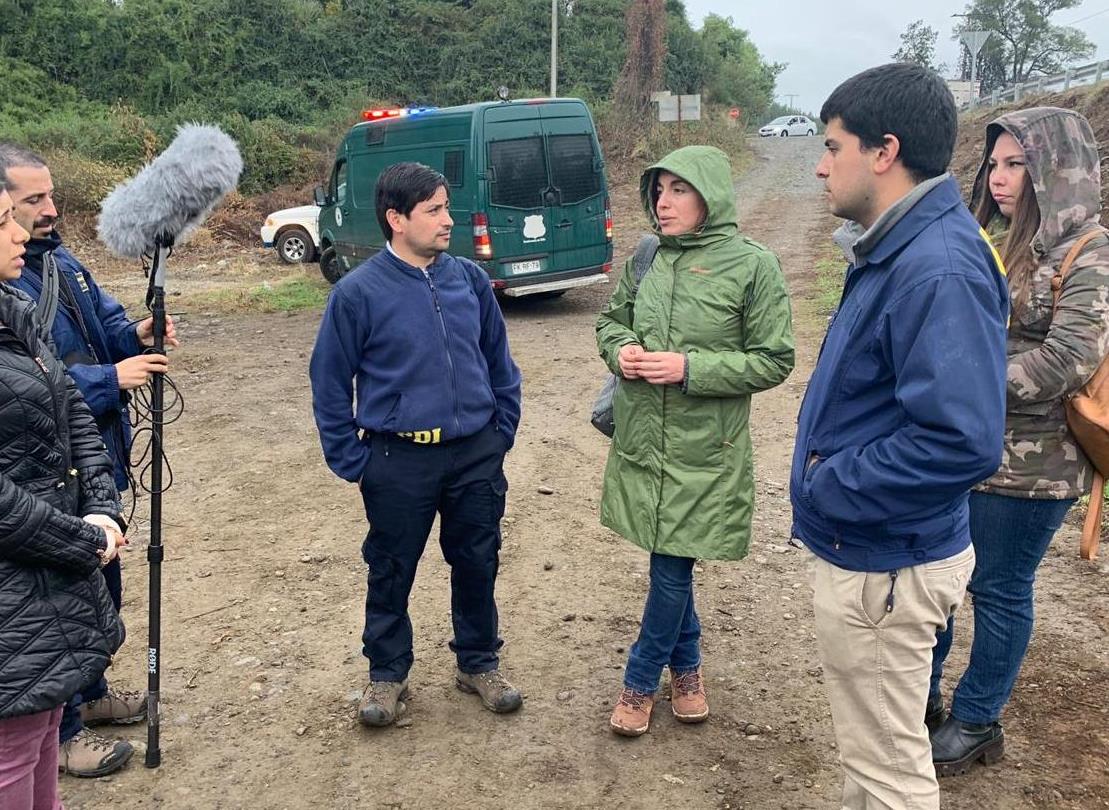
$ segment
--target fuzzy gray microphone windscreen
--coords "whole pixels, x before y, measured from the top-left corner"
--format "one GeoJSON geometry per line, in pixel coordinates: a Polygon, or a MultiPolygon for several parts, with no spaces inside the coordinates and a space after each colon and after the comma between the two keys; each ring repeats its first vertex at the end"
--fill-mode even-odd
{"type": "Polygon", "coordinates": [[[120,184],[103,200],[98,225],[99,239],[116,255],[135,258],[154,252],[156,239],[160,237],[164,243],[180,244],[196,229],[226,194],[235,188],[243,168],[242,158],[234,141],[217,127],[194,124],[180,126],[176,136],[164,152],[147,165],[133,178],[120,184]]]}

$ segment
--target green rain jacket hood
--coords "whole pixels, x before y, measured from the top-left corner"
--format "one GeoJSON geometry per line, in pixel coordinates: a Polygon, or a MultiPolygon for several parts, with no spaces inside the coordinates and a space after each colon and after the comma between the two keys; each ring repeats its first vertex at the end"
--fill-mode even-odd
{"type": "Polygon", "coordinates": [[[640,182],[641,202],[663,247],[686,249],[707,245],[738,235],[735,195],[728,158],[720,149],[707,146],[690,146],[676,150],[643,172],[640,182]],[[659,229],[655,205],[656,197],[655,188],[659,173],[664,171],[677,175],[694,187],[705,202],[707,210],[706,220],[696,232],[675,237],[663,235],[659,229]]]}
{"type": "Polygon", "coordinates": [[[739,559],[747,553],[754,496],[752,453],[748,425],[751,394],[780,384],[794,367],[789,301],[784,278],[774,254],[738,233],[730,164],[723,152],[712,147],[694,146],[677,150],[643,172],[641,197],[662,244],[635,296],[630,261],[597,327],[599,352],[610,369],[619,374],[619,348],[634,342],[650,352],[677,352],[686,355],[688,371],[684,384],[656,385],[640,380],[622,380],[614,396],[615,433],[606,468],[601,509],[601,522],[643,548],[660,554],[707,559],[739,559]],[[671,171],[694,187],[706,203],[707,221],[695,232],[673,238],[659,233],[653,209],[654,187],[659,170],[671,171]]]}

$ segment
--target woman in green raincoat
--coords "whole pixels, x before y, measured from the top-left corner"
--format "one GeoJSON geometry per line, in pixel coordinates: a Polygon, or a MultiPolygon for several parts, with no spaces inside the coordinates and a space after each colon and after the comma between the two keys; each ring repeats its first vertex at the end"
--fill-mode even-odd
{"type": "Polygon", "coordinates": [[[650,553],[650,585],[638,640],[631,647],[622,692],[610,722],[615,732],[633,737],[646,732],[663,667],[670,667],[672,711],[680,722],[701,722],[709,713],[700,667],[700,627],[693,599],[693,567],[696,559],[739,560],[747,554],[754,494],[751,445],[748,426],[751,394],[782,383],[794,366],[789,297],[776,256],[738,233],[729,160],[713,147],[693,146],[679,149],[643,172],[641,197],[661,245],[636,293],[630,262],[596,328],[600,355],[621,380],[614,397],[615,432],[605,471],[601,522],[650,553]]]}

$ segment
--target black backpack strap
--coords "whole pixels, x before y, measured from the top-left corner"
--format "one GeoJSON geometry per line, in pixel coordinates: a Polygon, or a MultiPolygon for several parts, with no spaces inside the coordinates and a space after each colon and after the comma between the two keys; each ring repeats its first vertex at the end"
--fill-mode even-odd
{"type": "Polygon", "coordinates": [[[56,261],[52,253],[45,253],[43,257],[42,282],[42,291],[35,310],[36,322],[40,339],[49,345],[51,331],[56,315],[59,302],[59,286],[61,282],[56,261]]]}
{"type": "Polygon", "coordinates": [[[654,233],[642,236],[633,255],[632,264],[634,279],[632,291],[633,299],[636,295],[639,287],[644,277],[650,268],[659,248],[659,239],[654,233]]]}

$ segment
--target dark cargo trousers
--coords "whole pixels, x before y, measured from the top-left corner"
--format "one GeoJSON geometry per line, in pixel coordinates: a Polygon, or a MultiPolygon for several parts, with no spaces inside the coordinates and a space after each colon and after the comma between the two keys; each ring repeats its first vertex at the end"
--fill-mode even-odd
{"type": "Polygon", "coordinates": [[[475,674],[496,669],[502,640],[498,635],[498,616],[494,595],[501,540],[500,521],[504,513],[507,482],[502,469],[508,442],[492,424],[475,434],[443,444],[420,444],[384,433],[367,437],[371,452],[360,485],[370,529],[363,545],[363,557],[369,567],[363,652],[370,662],[370,679],[376,681],[400,681],[406,678],[413,661],[413,629],[408,613],[408,598],[436,513],[440,514],[440,545],[445,559],[451,567],[451,598],[454,638],[449,647],[455,652],[460,671],[475,674]]]}

